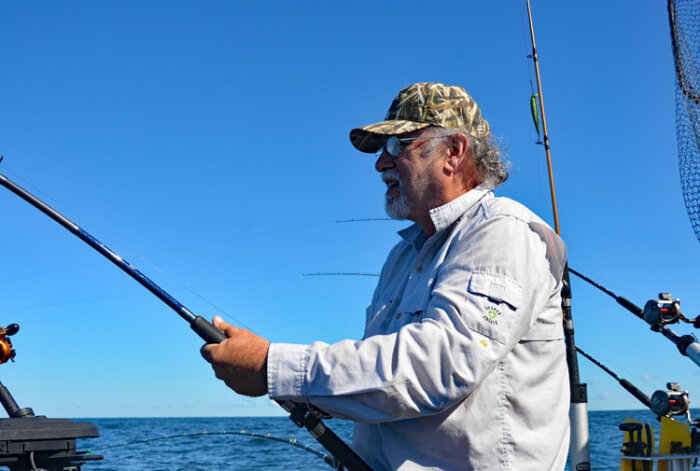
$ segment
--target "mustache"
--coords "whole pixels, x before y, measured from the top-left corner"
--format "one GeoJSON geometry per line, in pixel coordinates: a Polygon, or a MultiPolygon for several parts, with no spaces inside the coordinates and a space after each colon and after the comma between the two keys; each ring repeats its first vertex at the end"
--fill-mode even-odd
{"type": "Polygon", "coordinates": [[[382,181],[386,184],[389,180],[394,180],[401,184],[401,178],[399,172],[395,169],[388,169],[381,173],[381,177],[382,181]]]}

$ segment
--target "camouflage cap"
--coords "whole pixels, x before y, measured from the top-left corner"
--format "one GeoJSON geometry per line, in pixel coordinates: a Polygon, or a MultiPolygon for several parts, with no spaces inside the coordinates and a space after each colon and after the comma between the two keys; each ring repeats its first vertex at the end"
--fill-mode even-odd
{"type": "Polygon", "coordinates": [[[392,103],[384,121],[353,129],[350,133],[350,139],[353,145],[362,152],[371,153],[377,152],[383,144],[386,136],[403,134],[425,128],[431,125],[467,131],[477,137],[485,137],[489,135],[489,124],[481,115],[480,109],[470,95],[461,87],[428,82],[413,84],[401,90],[392,103]]]}

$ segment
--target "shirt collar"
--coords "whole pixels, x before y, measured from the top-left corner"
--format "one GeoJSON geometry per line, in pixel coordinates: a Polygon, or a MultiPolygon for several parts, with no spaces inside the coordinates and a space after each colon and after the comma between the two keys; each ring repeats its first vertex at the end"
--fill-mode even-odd
{"type": "MultiPolygon", "coordinates": [[[[451,225],[456,221],[469,209],[490,192],[490,188],[485,182],[475,188],[447,203],[431,210],[429,213],[437,233],[438,233],[451,225]]],[[[398,232],[401,237],[419,250],[425,241],[426,237],[421,225],[414,224],[398,232]]]]}
{"type": "Polygon", "coordinates": [[[474,205],[485,195],[491,190],[487,185],[483,183],[457,198],[443,205],[433,209],[429,213],[432,221],[435,227],[436,233],[440,232],[451,225],[465,213],[469,209],[474,205]]]}

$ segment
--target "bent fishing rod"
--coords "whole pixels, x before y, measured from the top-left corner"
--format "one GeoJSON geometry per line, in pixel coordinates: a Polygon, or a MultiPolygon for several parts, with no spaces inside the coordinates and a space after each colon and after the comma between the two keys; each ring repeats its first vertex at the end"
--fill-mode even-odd
{"type": "MultiPolygon", "coordinates": [[[[154,282],[125,260],[87,232],[36,197],[0,173],[0,184],[4,186],[58,223],[109,260],[148,290],[188,322],[191,328],[207,343],[219,343],[227,339],[226,335],[202,317],[194,314],[154,282]]],[[[317,441],[338,460],[338,469],[346,468],[350,471],[371,471],[370,467],[341,439],[322,421],[320,411],[313,409],[308,405],[286,400],[275,400],[279,405],[290,413],[290,418],[297,426],[306,428],[317,441]]]]}

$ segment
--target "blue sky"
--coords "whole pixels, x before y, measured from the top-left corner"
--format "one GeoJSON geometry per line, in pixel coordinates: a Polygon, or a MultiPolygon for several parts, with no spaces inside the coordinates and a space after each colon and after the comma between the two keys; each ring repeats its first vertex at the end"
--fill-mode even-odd
{"type": "MultiPolygon", "coordinates": [[[[302,272],[378,272],[403,223],[392,221],[336,223],[338,219],[383,217],[383,187],[370,158],[353,150],[347,137],[350,128],[381,120],[396,93],[411,82],[436,81],[464,86],[475,98],[512,160],[511,178],[496,193],[519,200],[552,223],[544,148],[537,145],[529,110],[528,40],[521,2],[390,2],[0,2],[3,72],[0,76],[0,154],[5,155],[0,171],[22,184],[130,261],[194,312],[207,317],[218,314],[275,342],[303,343],[358,338],[376,278],[363,276],[301,277],[302,272]]],[[[533,8],[563,239],[568,243],[570,265],[640,305],[661,291],[671,291],[691,318],[700,312],[696,278],[700,249],[685,212],[679,181],[675,132],[674,75],[665,5],[648,0],[605,3],[534,1],[533,8]]],[[[86,245],[8,191],[0,190],[0,324],[19,323],[16,363],[2,366],[2,379],[21,405],[53,417],[278,415],[284,412],[267,400],[238,397],[215,378],[197,352],[201,343],[177,315],[86,245]]],[[[674,380],[693,393],[700,388],[697,366],[677,354],[674,346],[599,292],[574,279],[574,315],[577,344],[649,394],[674,380]]],[[[638,407],[606,374],[580,359],[592,410],[638,407]]]]}

